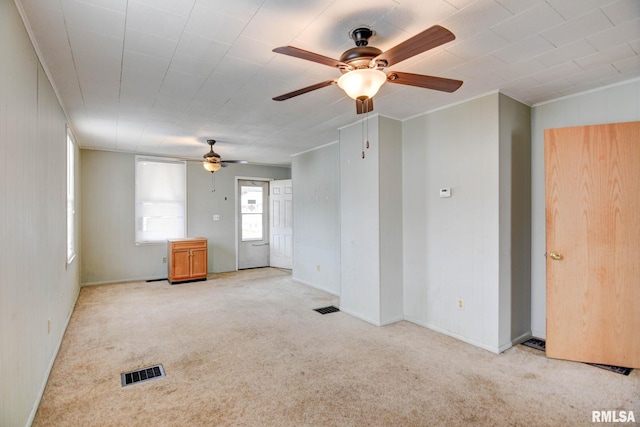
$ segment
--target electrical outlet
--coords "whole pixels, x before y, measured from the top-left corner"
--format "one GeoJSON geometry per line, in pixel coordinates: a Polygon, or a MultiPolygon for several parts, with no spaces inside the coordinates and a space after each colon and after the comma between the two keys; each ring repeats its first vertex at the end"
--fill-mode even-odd
{"type": "Polygon", "coordinates": [[[459,310],[464,310],[464,299],[460,298],[459,297],[457,305],[459,310]]]}
{"type": "Polygon", "coordinates": [[[165,257],[162,258],[162,263],[167,263],[167,258],[165,257]]]}
{"type": "Polygon", "coordinates": [[[220,215],[218,214],[214,214],[213,216],[213,220],[215,221],[219,221],[220,219],[220,215]]]}

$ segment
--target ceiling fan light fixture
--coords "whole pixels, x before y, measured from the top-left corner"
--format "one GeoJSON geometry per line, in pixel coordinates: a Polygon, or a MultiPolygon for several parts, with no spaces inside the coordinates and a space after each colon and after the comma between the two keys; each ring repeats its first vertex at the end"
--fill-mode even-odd
{"type": "Polygon", "coordinates": [[[338,80],[338,86],[345,91],[348,96],[355,100],[365,98],[372,98],[378,91],[387,78],[386,74],[379,69],[367,68],[356,69],[343,74],[338,80]]]}
{"type": "Polygon", "coordinates": [[[209,161],[204,161],[203,163],[203,167],[208,171],[212,173],[215,172],[221,168],[221,163],[217,162],[209,161]]]}

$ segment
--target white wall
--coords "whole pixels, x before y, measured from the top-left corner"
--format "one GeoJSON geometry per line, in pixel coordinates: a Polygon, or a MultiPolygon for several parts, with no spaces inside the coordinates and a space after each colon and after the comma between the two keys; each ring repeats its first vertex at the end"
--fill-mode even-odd
{"type": "Polygon", "coordinates": [[[405,317],[409,320],[448,334],[493,351],[498,348],[499,289],[499,170],[499,97],[497,93],[408,120],[404,124],[403,152],[405,317]],[[439,188],[451,187],[452,198],[439,198],[439,188]],[[464,299],[464,310],[459,310],[456,305],[459,298],[464,299]]]}
{"type": "Polygon", "coordinates": [[[530,335],[530,275],[529,265],[530,223],[529,219],[530,145],[530,112],[528,107],[501,94],[494,93],[405,121],[403,131],[404,301],[405,318],[494,352],[500,352],[530,335]],[[451,188],[452,198],[439,198],[439,188],[451,188]],[[458,299],[464,300],[464,309],[458,309],[458,299]]]}
{"type": "Polygon", "coordinates": [[[81,150],[82,166],[81,174],[83,185],[82,208],[84,214],[82,218],[82,241],[83,249],[82,282],[91,284],[114,281],[166,277],[166,264],[162,264],[162,257],[166,255],[166,245],[148,245],[136,247],[135,242],[135,205],[135,188],[133,184],[135,179],[134,156],[130,154],[87,150],[81,150]]]}
{"type": "Polygon", "coordinates": [[[509,348],[513,343],[518,343],[531,336],[531,120],[531,111],[529,107],[500,93],[499,100],[500,163],[500,274],[499,305],[500,309],[499,344],[501,349],[509,348]]]}
{"type": "Polygon", "coordinates": [[[402,256],[402,126],[400,122],[385,117],[373,116],[362,122],[340,129],[340,170],[341,200],[340,204],[341,220],[341,295],[340,306],[341,310],[374,324],[383,325],[403,319],[402,256]],[[362,159],[363,143],[368,137],[370,148],[364,148],[366,158],[362,159]]]}
{"type": "Polygon", "coordinates": [[[294,250],[292,275],[294,280],[336,295],[340,295],[340,170],[339,166],[340,158],[338,142],[296,155],[292,159],[292,177],[294,186],[293,203],[293,228],[294,250]]]}
{"type": "Polygon", "coordinates": [[[634,80],[629,82],[558,100],[533,107],[532,112],[532,303],[532,314],[531,321],[533,336],[546,338],[546,301],[545,232],[544,151],[544,129],[553,128],[635,121],[640,121],[640,80],[634,80]]]}
{"type": "Polygon", "coordinates": [[[380,296],[379,285],[380,281],[379,188],[378,163],[379,159],[378,134],[378,116],[369,118],[369,132],[370,149],[366,150],[366,157],[362,160],[363,138],[362,125],[359,123],[340,129],[340,179],[341,197],[340,206],[341,218],[340,222],[341,232],[341,288],[340,309],[352,315],[374,324],[380,324],[380,296]]]}
{"type": "Polygon", "coordinates": [[[380,297],[381,301],[380,310],[380,323],[384,325],[404,319],[403,300],[403,229],[402,214],[403,202],[402,179],[402,123],[379,115],[379,143],[380,161],[378,165],[379,183],[380,239],[380,297]]]}
{"type": "MultiPolygon", "coordinates": [[[[79,291],[79,257],[66,267],[66,120],[55,93],[44,72],[12,1],[0,0],[0,110],[0,384],[0,426],[28,426],[34,416],[79,291]]],[[[76,180],[76,199],[80,197],[80,181],[76,180]]]]}
{"type": "MultiPolygon", "coordinates": [[[[109,283],[119,281],[167,278],[167,264],[161,261],[167,254],[166,244],[136,246],[134,228],[135,158],[133,154],[88,150],[81,150],[82,159],[83,205],[82,235],[83,241],[82,283],[87,284],[109,283]]],[[[192,237],[204,237],[208,239],[209,272],[232,271],[236,269],[235,214],[235,181],[237,176],[271,179],[290,179],[290,168],[253,165],[233,165],[216,172],[213,176],[204,170],[199,162],[189,162],[187,168],[187,236],[192,237]],[[220,221],[213,221],[213,214],[220,215],[220,221]]]]}

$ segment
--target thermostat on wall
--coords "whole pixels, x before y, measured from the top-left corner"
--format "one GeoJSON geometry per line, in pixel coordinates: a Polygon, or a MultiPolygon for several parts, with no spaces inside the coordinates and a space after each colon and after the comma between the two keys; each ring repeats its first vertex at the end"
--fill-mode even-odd
{"type": "Polygon", "coordinates": [[[451,197],[451,188],[447,187],[448,188],[441,188],[439,194],[440,197],[443,198],[447,198],[451,197]]]}

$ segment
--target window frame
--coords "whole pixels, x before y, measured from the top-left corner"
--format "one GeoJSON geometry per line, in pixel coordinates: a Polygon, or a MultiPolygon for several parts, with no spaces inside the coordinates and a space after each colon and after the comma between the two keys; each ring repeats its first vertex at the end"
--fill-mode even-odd
{"type": "Polygon", "coordinates": [[[241,201],[240,218],[241,226],[240,224],[241,235],[240,237],[242,242],[260,241],[264,241],[264,198],[265,200],[264,190],[263,186],[247,185],[249,186],[240,185],[240,192],[242,195],[242,190],[244,187],[249,188],[260,188],[260,194],[261,199],[260,204],[260,212],[242,212],[242,203],[241,201]],[[244,226],[244,221],[245,217],[259,217],[260,221],[260,237],[245,237],[244,234],[245,227],[244,226]]]}
{"type": "Polygon", "coordinates": [[[66,219],[67,223],[66,228],[66,266],[70,265],[76,257],[77,237],[76,229],[75,182],[76,179],[75,175],[76,155],[75,151],[76,145],[75,139],[68,125],[66,127],[66,146],[67,150],[66,163],[66,219]]]}

